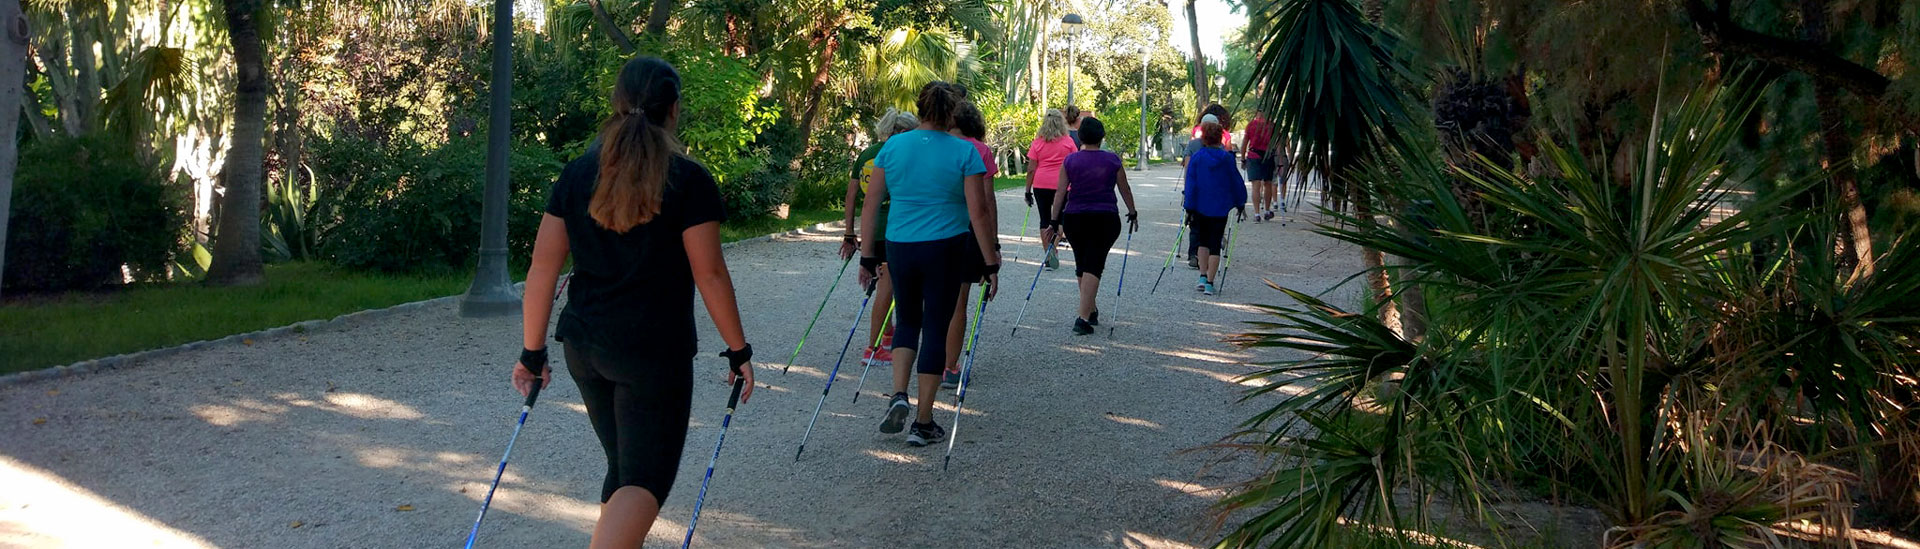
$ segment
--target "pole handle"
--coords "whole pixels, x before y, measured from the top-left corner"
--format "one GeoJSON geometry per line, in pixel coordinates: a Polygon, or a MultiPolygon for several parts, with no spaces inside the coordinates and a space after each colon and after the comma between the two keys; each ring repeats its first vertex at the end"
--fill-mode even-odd
{"type": "Polygon", "coordinates": [[[743,389],[744,381],[744,376],[740,375],[739,369],[735,369],[736,377],[731,389],[731,393],[726,407],[727,413],[731,414],[736,407],[743,389]]]}

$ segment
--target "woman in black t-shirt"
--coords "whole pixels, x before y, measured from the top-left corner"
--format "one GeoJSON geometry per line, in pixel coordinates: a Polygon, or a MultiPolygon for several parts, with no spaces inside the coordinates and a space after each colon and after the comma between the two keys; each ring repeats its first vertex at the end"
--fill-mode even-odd
{"type": "Polygon", "coordinates": [[[567,364],[607,458],[601,513],[591,539],[594,547],[637,547],[642,543],[675,479],[688,428],[696,341],[692,300],[696,286],[726,346],[731,366],[727,381],[743,376],[742,404],[751,397],[754,376],[730,277],[721,251],[719,225],[725,215],[715,181],[703,166],[683,156],[673,132],[680,112],[680,77],[672,66],[657,58],[641,57],[627,63],[620,73],[611,99],[613,113],[586,154],[568,164],[552,189],[535,245],[524,296],[524,351],[512,374],[513,385],[525,395],[537,381],[543,387],[550,381],[545,344],[560,269],[570,253],[574,263],[567,307],[559,317],[556,339],[563,343],[567,364]]]}

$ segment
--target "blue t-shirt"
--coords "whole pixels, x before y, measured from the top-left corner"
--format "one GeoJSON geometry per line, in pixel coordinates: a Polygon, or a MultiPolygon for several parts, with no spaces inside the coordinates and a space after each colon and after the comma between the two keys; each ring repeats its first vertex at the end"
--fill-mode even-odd
{"type": "Polygon", "coordinates": [[[944,132],[921,129],[894,136],[888,140],[875,160],[875,165],[885,172],[884,182],[891,205],[886,221],[886,238],[892,242],[925,242],[945,239],[967,233],[970,219],[964,192],[964,183],[967,176],[985,174],[986,168],[975,147],[967,141],[944,132]]]}

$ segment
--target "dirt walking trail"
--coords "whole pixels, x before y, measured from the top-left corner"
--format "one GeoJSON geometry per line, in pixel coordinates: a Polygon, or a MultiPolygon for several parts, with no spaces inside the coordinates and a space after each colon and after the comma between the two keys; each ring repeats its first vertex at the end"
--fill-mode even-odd
{"type": "MultiPolygon", "coordinates": [[[[1040,257],[1032,226],[1018,239],[1023,206],[1018,189],[998,194],[1007,262],[1000,298],[987,307],[976,370],[950,471],[940,467],[945,445],[918,449],[877,431],[888,374],[875,370],[857,404],[850,403],[859,373],[858,350],[850,351],[801,462],[793,454],[861,300],[851,273],[842,280],[790,375],[779,371],[839,266],[837,232],[741,244],[726,251],[760,369],[759,391],[736,415],[699,524],[696,546],[723,547],[1189,547],[1214,542],[1209,510],[1223,484],[1244,479],[1250,468],[1244,459],[1209,468],[1210,456],[1182,451],[1216,442],[1254,409],[1237,402],[1247,361],[1281,358],[1237,351],[1221,341],[1256,316],[1245,303],[1285,301],[1260,279],[1321,293],[1357,270],[1358,253],[1308,231],[1307,223],[1243,225],[1223,296],[1203,297],[1194,290],[1195,273],[1177,260],[1156,294],[1148,295],[1179,225],[1178,168],[1160,167],[1146,173],[1130,171],[1142,208],[1142,231],[1133,237],[1123,299],[1112,298],[1122,268],[1117,245],[1101,300],[1103,328],[1094,336],[1071,336],[1074,296],[1071,253],[1063,254],[1061,270],[1044,273],[1018,336],[1009,335],[1040,257]]],[[[115,371],[0,388],[0,547],[453,547],[465,538],[521,403],[505,379],[518,347],[518,318],[462,320],[449,305],[396,314],[340,329],[188,352],[115,371]]],[[[603,462],[572,381],[561,374],[533,411],[479,539],[484,547],[584,547],[595,518],[603,462]]],[[[693,425],[676,486],[647,545],[678,546],[716,437],[726,393],[718,342],[703,312],[693,425]]],[[[943,390],[936,421],[953,428],[952,392],[943,390]]],[[[1336,303],[1350,303],[1359,292],[1350,284],[1327,294],[1336,303]]]]}

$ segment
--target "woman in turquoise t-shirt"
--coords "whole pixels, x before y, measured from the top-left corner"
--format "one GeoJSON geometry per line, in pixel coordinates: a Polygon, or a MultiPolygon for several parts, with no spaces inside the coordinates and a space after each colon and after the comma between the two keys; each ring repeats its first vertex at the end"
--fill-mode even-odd
{"type": "MultiPolygon", "coordinates": [[[[884,433],[902,432],[910,406],[907,390],[915,372],[919,374],[917,411],[907,442],[920,447],[944,439],[945,430],[933,422],[932,407],[945,365],[948,323],[957,304],[971,245],[984,260],[987,283],[985,299],[995,295],[1000,261],[991,204],[991,187],[984,176],[986,168],[973,145],[948,133],[962,101],[952,84],[931,82],[922,88],[917,104],[921,129],[893,136],[880,152],[868,185],[870,195],[862,215],[863,233],[872,234],[881,222],[886,223],[888,271],[895,289],[894,392],[880,429],[884,433]],[[884,220],[879,217],[877,204],[890,201],[891,207],[884,220]]],[[[870,240],[862,243],[862,283],[876,276],[878,244],[870,240]]]]}

